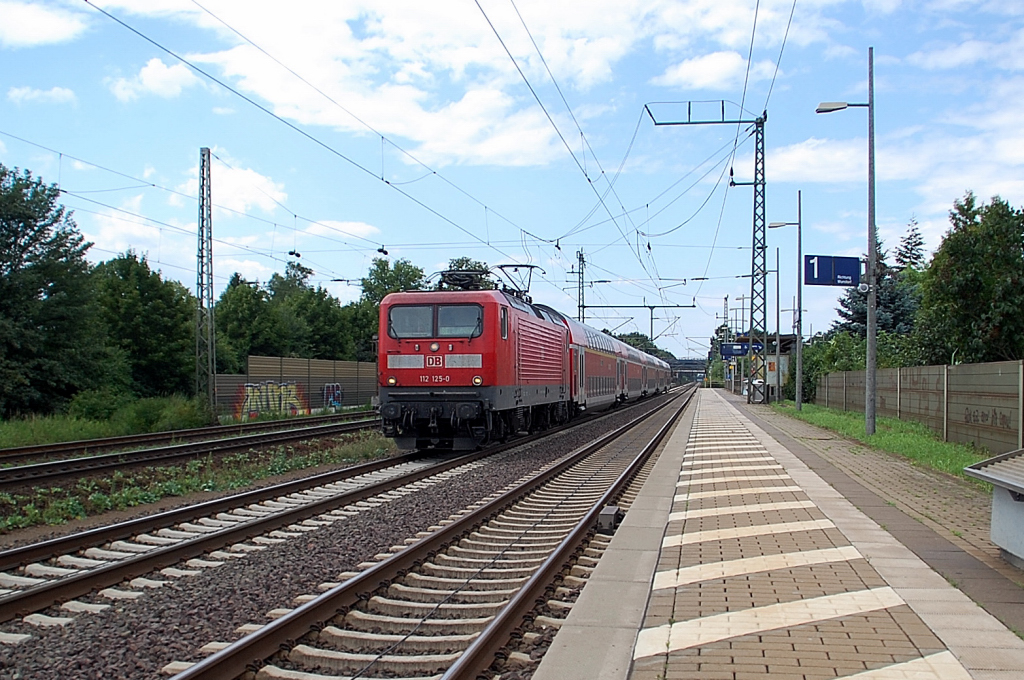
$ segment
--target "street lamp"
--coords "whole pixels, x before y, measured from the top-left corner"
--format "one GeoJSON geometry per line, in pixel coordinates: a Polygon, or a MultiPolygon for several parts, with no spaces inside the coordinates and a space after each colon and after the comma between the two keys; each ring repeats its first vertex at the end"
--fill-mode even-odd
{"type": "Polygon", "coordinates": [[[867,277],[868,290],[866,370],[865,387],[865,431],[867,435],[875,434],[876,392],[876,374],[877,352],[876,347],[877,325],[877,296],[875,275],[876,269],[875,182],[873,64],[873,47],[868,48],[868,103],[823,102],[816,108],[816,113],[829,113],[851,107],[862,107],[868,109],[868,254],[867,277]]]}
{"type": "Polygon", "coordinates": [[[796,322],[797,343],[796,348],[796,374],[795,397],[797,410],[802,410],[802,398],[803,394],[802,385],[802,281],[803,277],[802,250],[802,200],[801,191],[798,191],[798,218],[796,222],[774,222],[769,224],[768,228],[776,228],[788,226],[797,226],[797,267],[798,279],[797,283],[796,322]]]}

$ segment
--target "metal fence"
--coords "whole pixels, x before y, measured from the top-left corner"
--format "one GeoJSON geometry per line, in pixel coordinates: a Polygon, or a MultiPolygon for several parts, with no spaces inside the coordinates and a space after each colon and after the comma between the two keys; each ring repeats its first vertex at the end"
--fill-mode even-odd
{"type": "Polygon", "coordinates": [[[243,375],[216,375],[217,409],[219,414],[230,414],[238,418],[253,418],[262,413],[306,413],[367,404],[377,391],[377,368],[375,363],[250,356],[247,363],[247,373],[243,375]]]}
{"type": "MultiPolygon", "coordinates": [[[[1024,448],[1024,360],[991,363],[880,369],[876,372],[876,415],[920,422],[942,436],[945,441],[970,443],[996,454],[1024,448]]],[[[815,403],[830,408],[863,412],[865,397],[864,371],[830,373],[819,378],[815,403]]]]}

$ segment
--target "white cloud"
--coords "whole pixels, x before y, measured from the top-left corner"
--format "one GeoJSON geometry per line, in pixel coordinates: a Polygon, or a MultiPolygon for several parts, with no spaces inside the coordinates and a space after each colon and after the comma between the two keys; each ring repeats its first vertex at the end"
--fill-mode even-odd
{"type": "MultiPolygon", "coordinates": [[[[742,86],[746,74],[747,62],[740,54],[734,51],[722,51],[693,58],[671,66],[661,75],[651,80],[652,84],[669,87],[688,89],[702,89],[731,90],[742,86]]],[[[751,82],[772,77],[775,67],[772,62],[765,60],[753,64],[750,69],[750,78],[751,82]]]]}
{"type": "Polygon", "coordinates": [[[109,252],[120,253],[132,248],[139,252],[157,251],[161,244],[161,229],[146,220],[126,213],[142,214],[142,195],[137,195],[122,202],[119,207],[123,212],[111,209],[104,209],[93,217],[93,228],[83,228],[84,235],[99,248],[109,252]]]}
{"type": "MultiPolygon", "coordinates": [[[[802,142],[769,150],[767,162],[771,167],[772,179],[777,181],[834,183],[839,182],[864,182],[867,175],[867,141],[864,137],[845,140],[819,139],[812,137],[802,142]]],[[[876,139],[876,175],[879,180],[913,180],[921,178],[930,170],[929,165],[935,160],[922,155],[918,142],[909,140],[891,140],[887,137],[876,139]]],[[[748,157],[735,163],[737,168],[752,167],[752,158],[748,157]]]]}
{"type": "MultiPolygon", "coordinates": [[[[218,276],[228,276],[236,272],[240,273],[245,280],[254,282],[258,281],[266,283],[275,272],[275,268],[251,259],[241,259],[237,257],[219,256],[216,261],[218,276]]],[[[216,243],[214,247],[217,256],[218,247],[216,243]]]]}
{"type": "Polygon", "coordinates": [[[47,7],[37,3],[0,1],[0,17],[4,17],[0,24],[0,46],[11,48],[21,48],[69,41],[84,32],[86,24],[81,14],[54,7],[47,7]]]}
{"type": "Polygon", "coordinates": [[[48,90],[43,90],[25,86],[23,87],[13,87],[8,90],[7,97],[9,101],[19,105],[26,103],[51,103],[55,104],[76,103],[76,95],[71,89],[56,86],[48,90]]]}
{"type": "Polygon", "coordinates": [[[230,115],[235,113],[234,109],[227,107],[214,107],[212,110],[214,114],[221,115],[230,115]]]}
{"type": "Polygon", "coordinates": [[[1024,29],[1020,29],[1010,36],[1008,40],[1001,42],[980,40],[971,38],[959,43],[916,52],[908,56],[907,60],[912,64],[928,70],[944,70],[963,69],[983,64],[989,64],[999,69],[1017,71],[1024,69],[1024,29]]]}
{"type": "MultiPolygon", "coordinates": [[[[521,78],[482,14],[470,3],[424,3],[417,0],[345,0],[317,5],[316,11],[281,12],[268,0],[217,7],[219,16],[382,133],[432,165],[459,164],[539,165],[566,158],[553,129],[526,91],[521,78]]],[[[713,50],[746,52],[755,0],[722,3],[718,0],[568,0],[554,4],[545,0],[522,0],[516,4],[530,32],[526,32],[511,4],[483,2],[490,20],[532,85],[539,88],[560,126],[573,127],[552,89],[546,70],[531,41],[531,35],[567,96],[610,82],[622,60],[652,45],[659,50],[692,52],[693,40],[711,41],[713,50]]],[[[139,0],[113,0],[113,5],[134,14],[169,17],[215,31],[235,47],[189,57],[208,66],[240,90],[266,103],[275,113],[305,126],[325,126],[361,134],[368,129],[249,45],[241,43],[189,3],[173,0],[150,3],[139,0]]],[[[758,23],[758,49],[777,49],[786,30],[792,0],[761,0],[758,23]]],[[[822,8],[842,0],[816,0],[795,18],[789,37],[792,46],[827,41],[828,23],[820,17],[822,8]]],[[[737,76],[736,63],[725,64],[728,78],[710,83],[719,88],[742,80],[744,63],[737,76]]],[[[118,81],[116,92],[124,99],[139,95],[134,81],[118,81]]],[[[769,78],[775,67],[767,61],[754,63],[753,78],[769,78]]]]}
{"type": "MultiPolygon", "coordinates": [[[[1014,205],[1024,204],[1024,130],[1019,125],[1016,114],[1018,104],[1024,96],[1024,76],[993,83],[973,106],[954,105],[953,112],[940,112],[926,125],[916,125],[896,130],[876,138],[876,174],[879,182],[905,182],[921,201],[913,208],[922,223],[928,223],[932,231],[928,236],[932,245],[937,245],[945,215],[954,201],[970,190],[984,201],[997,194],[1014,205]]],[[[767,161],[773,181],[808,183],[865,182],[867,147],[864,137],[842,140],[812,138],[795,144],[769,149],[767,161]]],[[[737,161],[737,169],[752,167],[752,160],[748,157],[737,161]]]]}
{"type": "MultiPolygon", "coordinates": [[[[226,162],[219,162],[217,158],[211,158],[211,184],[214,204],[219,208],[225,208],[229,210],[218,210],[218,214],[225,216],[233,215],[233,211],[248,213],[254,207],[266,212],[273,212],[279,203],[283,203],[288,199],[282,185],[250,168],[240,168],[241,164],[230,157],[221,149],[213,149],[212,153],[226,162]]],[[[177,187],[178,191],[196,197],[199,191],[198,164],[190,169],[192,177],[185,183],[177,187]]]]}
{"type": "Polygon", "coordinates": [[[152,58],[140,71],[138,75],[131,79],[119,78],[109,82],[110,89],[118,99],[123,102],[133,101],[143,94],[154,94],[163,98],[173,98],[179,96],[184,89],[196,85],[201,82],[185,64],[175,64],[167,67],[159,58],[152,58]]]}

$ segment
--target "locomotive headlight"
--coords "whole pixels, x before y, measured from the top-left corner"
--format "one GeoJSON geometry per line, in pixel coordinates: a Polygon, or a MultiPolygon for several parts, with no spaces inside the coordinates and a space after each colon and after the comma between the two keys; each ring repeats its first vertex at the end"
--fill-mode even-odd
{"type": "Polygon", "coordinates": [[[439,343],[435,342],[434,342],[430,344],[430,349],[433,353],[438,351],[440,347],[439,343]]]}
{"type": "Polygon", "coordinates": [[[477,386],[481,386],[483,384],[483,380],[481,376],[474,376],[472,380],[473,385],[477,386]]]}
{"type": "Polygon", "coordinates": [[[394,386],[397,384],[397,380],[395,376],[391,376],[387,378],[387,384],[390,386],[394,386]]]}

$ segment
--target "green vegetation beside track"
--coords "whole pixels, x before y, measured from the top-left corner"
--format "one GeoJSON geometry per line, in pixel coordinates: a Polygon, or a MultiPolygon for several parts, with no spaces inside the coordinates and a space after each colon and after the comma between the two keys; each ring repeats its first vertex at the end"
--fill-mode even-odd
{"type": "Polygon", "coordinates": [[[963,444],[943,442],[930,430],[922,424],[890,418],[876,417],[876,433],[869,436],[865,434],[864,415],[857,412],[836,410],[805,403],[801,411],[797,411],[793,402],[773,403],[773,409],[777,412],[863,443],[871,447],[909,459],[913,464],[951,474],[976,484],[988,487],[986,483],[970,478],[963,474],[963,468],[991,456],[989,452],[963,444]]]}
{"type": "Polygon", "coordinates": [[[26,493],[0,494],[0,534],[35,525],[57,525],[75,519],[157,502],[166,497],[183,496],[194,493],[241,490],[261,480],[295,471],[326,465],[344,466],[392,455],[394,444],[376,432],[363,432],[338,438],[330,445],[318,446],[309,441],[295,446],[280,446],[266,451],[237,453],[218,459],[211,457],[194,460],[182,466],[146,468],[125,473],[117,472],[105,477],[83,478],[72,486],[48,488],[37,487],[26,493]]]}

